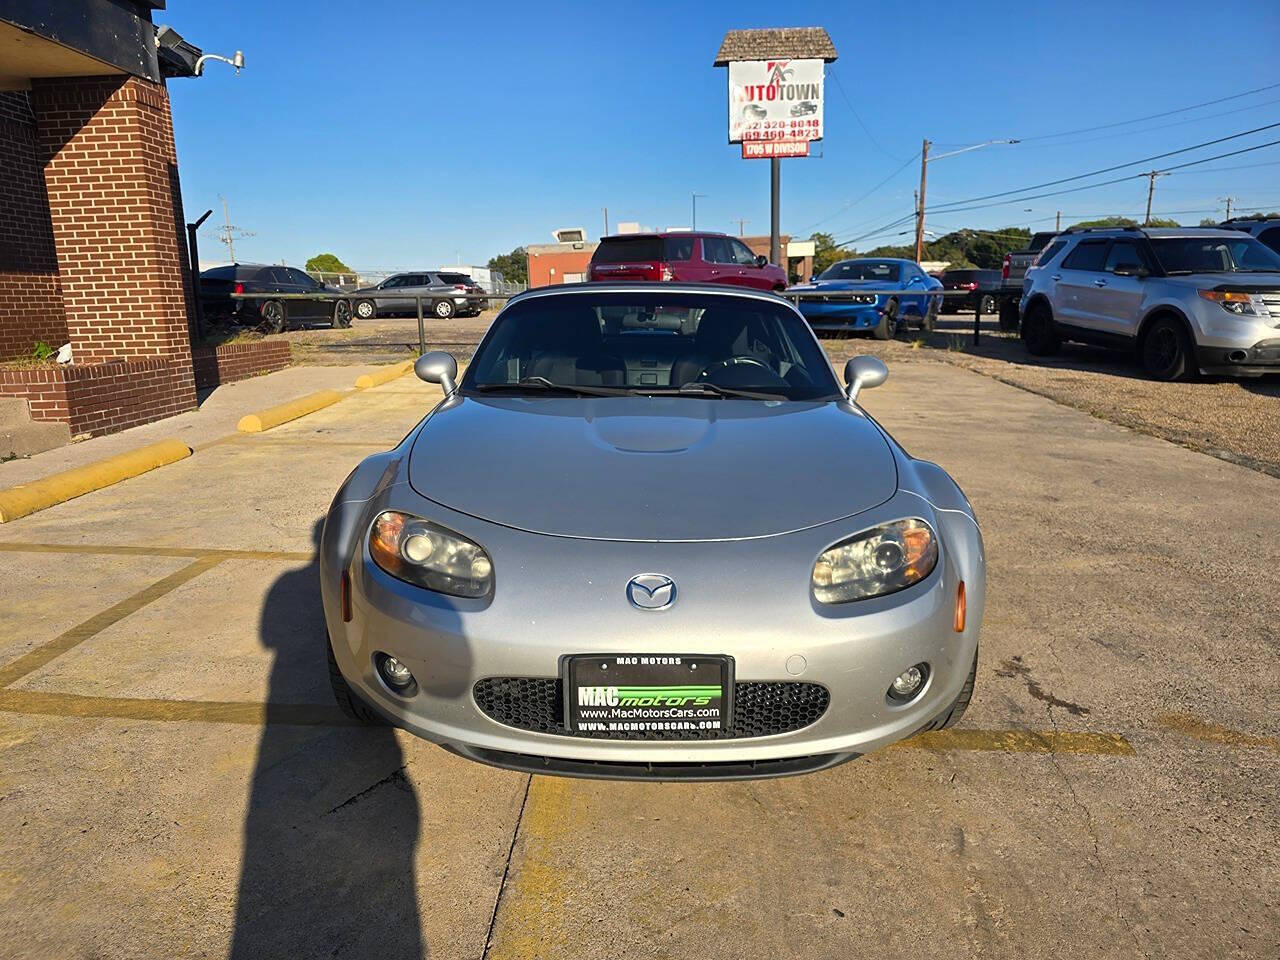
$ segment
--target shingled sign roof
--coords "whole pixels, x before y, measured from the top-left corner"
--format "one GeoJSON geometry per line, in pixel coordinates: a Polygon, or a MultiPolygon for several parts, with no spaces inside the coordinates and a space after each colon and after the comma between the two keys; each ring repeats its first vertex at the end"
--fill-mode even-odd
{"type": "Polygon", "coordinates": [[[777,59],[821,59],[829,63],[837,58],[836,50],[826,30],[820,27],[753,29],[728,31],[714,62],[714,66],[725,66],[731,61],[743,61],[777,59]]]}

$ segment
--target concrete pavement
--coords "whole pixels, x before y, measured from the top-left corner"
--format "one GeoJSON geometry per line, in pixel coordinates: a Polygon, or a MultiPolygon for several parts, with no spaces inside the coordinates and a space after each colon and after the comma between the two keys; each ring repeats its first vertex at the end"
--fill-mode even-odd
{"type": "Polygon", "coordinates": [[[345,726],[328,697],[312,543],[332,492],[359,457],[397,442],[439,393],[408,376],[266,433],[211,446],[197,456],[0,527],[0,568],[11,593],[0,618],[0,957],[302,956],[381,957],[725,957],[758,956],[1261,957],[1275,954],[1280,833],[1274,572],[1280,560],[1280,522],[1271,510],[1280,481],[1143,436],[947,364],[895,362],[889,382],[863,401],[913,454],[943,463],[975,502],[991,558],[977,693],[963,725],[806,778],[738,784],[612,784],[525,776],[470,764],[403,733],[345,726]]]}

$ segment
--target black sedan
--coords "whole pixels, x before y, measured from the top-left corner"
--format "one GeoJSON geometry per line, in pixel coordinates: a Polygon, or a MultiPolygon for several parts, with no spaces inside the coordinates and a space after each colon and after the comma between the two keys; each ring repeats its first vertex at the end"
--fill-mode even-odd
{"type": "Polygon", "coordinates": [[[271,294],[339,294],[336,289],[320,283],[300,269],[277,265],[234,264],[212,268],[200,273],[200,297],[204,316],[208,322],[223,322],[260,327],[268,332],[280,332],[291,326],[302,326],[313,323],[328,323],[335,327],[350,327],[351,309],[349,300],[335,296],[313,299],[274,299],[271,294]],[[244,299],[232,297],[232,293],[260,295],[244,299]]]}

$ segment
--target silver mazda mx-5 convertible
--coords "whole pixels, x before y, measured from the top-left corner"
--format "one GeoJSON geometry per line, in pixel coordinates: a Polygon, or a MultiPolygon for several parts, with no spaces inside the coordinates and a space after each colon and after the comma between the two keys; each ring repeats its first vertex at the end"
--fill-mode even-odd
{"type": "Polygon", "coordinates": [[[461,378],[450,355],[432,352],[417,360],[417,375],[443,387],[444,398],[395,449],[363,460],[337,492],[324,527],[320,564],[333,686],[340,706],[360,721],[393,723],[465,757],[522,771],[606,778],[723,779],[781,776],[823,769],[920,731],[957,723],[973,692],[985,583],[983,541],[968,499],[940,467],[911,457],[857,404],[858,391],[883,383],[888,370],[871,356],[850,360],[843,390],[805,320],[788,302],[771,294],[708,285],[566,285],[520,294],[499,313],[461,378]]]}

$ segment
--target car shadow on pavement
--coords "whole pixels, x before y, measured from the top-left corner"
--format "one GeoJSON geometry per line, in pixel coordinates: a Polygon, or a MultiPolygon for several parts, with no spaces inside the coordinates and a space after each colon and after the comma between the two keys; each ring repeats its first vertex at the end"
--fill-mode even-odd
{"type": "Polygon", "coordinates": [[[405,773],[405,758],[392,728],[346,725],[335,707],[331,723],[304,725],[283,722],[280,707],[331,703],[324,645],[326,634],[320,599],[318,561],[281,575],[271,586],[260,615],[260,640],[274,654],[267,693],[267,722],[261,732],[244,824],[244,847],[230,957],[239,960],[272,957],[377,957],[381,960],[416,960],[428,954],[422,938],[415,878],[415,853],[421,824],[417,793],[405,773]]]}

